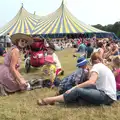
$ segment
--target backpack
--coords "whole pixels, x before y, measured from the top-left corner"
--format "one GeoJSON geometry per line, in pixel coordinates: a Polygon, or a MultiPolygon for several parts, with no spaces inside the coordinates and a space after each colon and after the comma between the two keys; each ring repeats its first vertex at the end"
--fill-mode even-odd
{"type": "Polygon", "coordinates": [[[31,52],[31,56],[30,61],[31,66],[35,67],[39,67],[45,64],[45,60],[44,53],[43,51],[39,51],[37,52],[31,52]]]}
{"type": "Polygon", "coordinates": [[[44,42],[40,41],[42,42],[39,41],[37,42],[35,42],[31,44],[31,50],[34,51],[38,51],[43,50],[44,46],[44,42]]]}

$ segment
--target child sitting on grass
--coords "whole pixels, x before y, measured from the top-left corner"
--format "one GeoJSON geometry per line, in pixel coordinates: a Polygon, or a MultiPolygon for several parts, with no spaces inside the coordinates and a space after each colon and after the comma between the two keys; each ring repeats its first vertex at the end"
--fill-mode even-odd
{"type": "Polygon", "coordinates": [[[116,81],[116,85],[117,91],[120,91],[120,56],[115,56],[117,57],[114,57],[112,61],[113,63],[113,69],[115,70],[113,70],[115,77],[116,81]]]}
{"type": "Polygon", "coordinates": [[[61,65],[61,63],[57,55],[54,50],[55,49],[53,49],[49,47],[48,49],[47,47],[47,53],[48,55],[52,55],[53,59],[56,64],[55,63],[56,67],[56,76],[60,75],[64,75],[64,71],[61,65]]]}
{"type": "Polygon", "coordinates": [[[52,56],[51,55],[47,55],[45,58],[45,64],[42,68],[41,70],[42,76],[44,79],[49,80],[51,85],[49,86],[54,87],[54,81],[56,77],[56,68],[55,63],[52,56]]]}

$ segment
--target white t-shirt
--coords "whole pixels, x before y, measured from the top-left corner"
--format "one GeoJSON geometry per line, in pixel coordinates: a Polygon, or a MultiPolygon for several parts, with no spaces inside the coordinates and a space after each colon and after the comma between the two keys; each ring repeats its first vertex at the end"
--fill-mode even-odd
{"type": "Polygon", "coordinates": [[[57,55],[54,53],[52,55],[54,60],[56,64],[57,69],[60,69],[61,68],[61,64],[59,60],[57,55]]]}
{"type": "Polygon", "coordinates": [[[116,83],[114,75],[110,69],[108,67],[101,63],[97,63],[99,64],[95,64],[91,70],[92,73],[93,71],[98,73],[98,78],[96,82],[96,88],[99,90],[101,90],[105,92],[105,94],[107,94],[111,99],[116,100],[116,83]]]}

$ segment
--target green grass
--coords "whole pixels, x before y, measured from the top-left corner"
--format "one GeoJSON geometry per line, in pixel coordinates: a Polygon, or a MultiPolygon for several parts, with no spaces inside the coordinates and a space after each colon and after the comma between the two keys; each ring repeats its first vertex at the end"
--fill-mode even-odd
{"type": "MultiPolygon", "coordinates": [[[[86,107],[79,107],[77,106],[67,107],[63,104],[58,104],[54,106],[44,106],[40,107],[36,104],[36,100],[39,98],[42,98],[55,95],[56,91],[55,89],[50,89],[44,88],[46,89],[37,89],[32,91],[28,91],[23,93],[17,93],[10,95],[6,97],[0,97],[0,120],[119,120],[120,118],[120,113],[119,115],[120,107],[120,103],[118,102],[115,103],[111,106],[102,106],[98,107],[94,106],[86,107]]],[[[64,51],[57,52],[57,56],[58,55],[63,67],[65,71],[65,75],[67,75],[73,71],[75,70],[76,58],[73,58],[72,56],[74,49],[68,49],[64,51]]],[[[39,78],[40,76],[40,69],[32,68],[30,73],[26,74],[25,71],[24,67],[24,63],[22,63],[21,72],[23,76],[24,76],[26,80],[30,80],[34,78],[39,78]]],[[[3,58],[0,57],[0,63],[3,63],[3,58]]]]}

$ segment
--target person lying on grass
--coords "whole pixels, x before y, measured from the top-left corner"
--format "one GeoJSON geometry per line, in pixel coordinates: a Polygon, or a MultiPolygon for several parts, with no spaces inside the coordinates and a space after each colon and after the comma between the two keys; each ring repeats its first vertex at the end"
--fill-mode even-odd
{"type": "Polygon", "coordinates": [[[116,84],[114,75],[110,69],[101,62],[101,57],[98,52],[97,54],[96,52],[91,55],[91,61],[93,65],[93,66],[90,72],[90,76],[89,80],[77,85],[69,90],[65,93],[61,95],[53,97],[49,97],[42,99],[40,99],[37,101],[38,105],[48,105],[48,104],[52,105],[56,103],[57,102],[64,102],[66,104],[77,103],[75,104],[83,105],[83,103],[88,104],[99,105],[103,104],[107,105],[111,105],[115,100],[116,102],[116,84]]]}
{"type": "Polygon", "coordinates": [[[73,87],[74,86],[81,83],[86,81],[87,79],[88,81],[88,67],[87,63],[88,63],[87,59],[83,58],[85,57],[81,57],[79,58],[78,58],[76,67],[77,65],[78,69],[76,71],[64,78],[63,77],[63,81],[62,79],[61,82],[58,88],[59,90],[58,94],[62,94],[73,87]]]}

